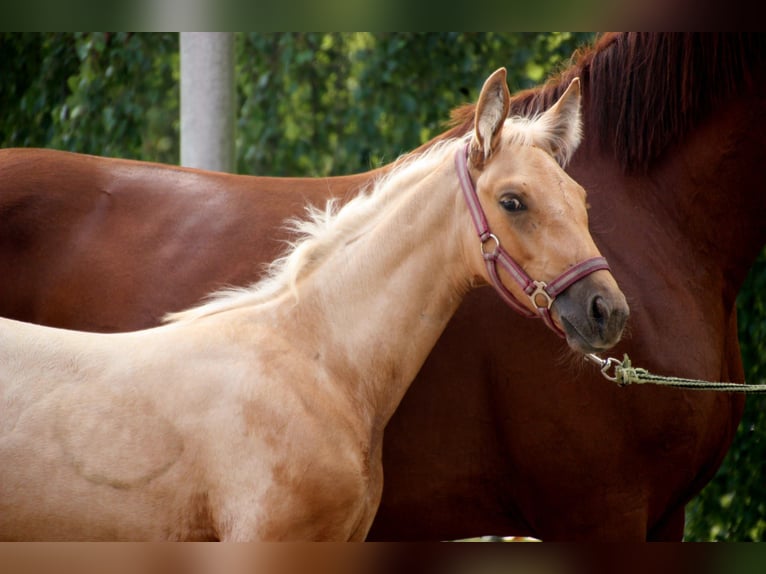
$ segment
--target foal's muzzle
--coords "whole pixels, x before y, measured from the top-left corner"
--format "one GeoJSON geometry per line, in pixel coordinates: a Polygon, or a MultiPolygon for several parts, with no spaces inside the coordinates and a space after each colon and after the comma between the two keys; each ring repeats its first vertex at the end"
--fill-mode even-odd
{"type": "Polygon", "coordinates": [[[597,275],[591,275],[574,284],[558,297],[554,305],[554,313],[558,318],[570,347],[585,354],[607,350],[619,342],[629,315],[629,308],[623,294],[601,281],[597,275]]]}

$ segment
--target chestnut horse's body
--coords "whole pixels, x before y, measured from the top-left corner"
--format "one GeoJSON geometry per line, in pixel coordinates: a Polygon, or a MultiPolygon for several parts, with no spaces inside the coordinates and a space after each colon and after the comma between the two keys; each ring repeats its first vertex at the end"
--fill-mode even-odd
{"type": "MultiPolygon", "coordinates": [[[[602,379],[595,369],[569,360],[560,341],[539,322],[520,331],[521,319],[487,289],[470,294],[453,318],[387,428],[383,459],[387,480],[370,539],[451,539],[484,534],[525,534],[544,539],[625,540],[682,538],[684,505],[713,477],[730,444],[744,408],[741,396],[651,388],[618,389],[602,379]]],[[[632,311],[628,334],[613,355],[628,351],[634,363],[658,373],[715,380],[743,380],[736,330],[735,296],[766,237],[762,137],[766,122],[762,40],[731,35],[625,35],[606,36],[557,80],[517,99],[512,110],[549,101],[565,87],[567,74],[583,77],[585,139],[567,171],[588,190],[592,233],[626,295],[632,311]]],[[[372,174],[312,181],[215,174],[164,166],[38,150],[8,150],[0,153],[0,312],[9,317],[65,327],[103,331],[131,330],[155,324],[166,312],[185,308],[221,284],[244,285],[261,274],[257,262],[270,261],[280,249],[282,219],[297,214],[304,201],[321,202],[330,194],[349,198],[372,174]]]]}

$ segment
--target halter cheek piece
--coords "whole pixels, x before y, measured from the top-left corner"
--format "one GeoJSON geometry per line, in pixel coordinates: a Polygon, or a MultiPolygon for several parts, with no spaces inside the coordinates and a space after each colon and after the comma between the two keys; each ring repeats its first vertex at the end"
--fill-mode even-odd
{"type": "Polygon", "coordinates": [[[531,318],[540,317],[550,329],[564,339],[565,334],[554,322],[551,316],[550,309],[557,296],[579,280],[598,270],[610,270],[609,265],[604,257],[596,257],[585,260],[569,268],[553,280],[547,283],[531,279],[527,274],[502,247],[498,238],[491,232],[485,215],[481,206],[467,167],[467,157],[470,143],[463,148],[459,149],[455,156],[456,168],[466,202],[481,243],[481,252],[486,264],[487,270],[493,286],[507,304],[522,315],[531,318]],[[537,310],[537,314],[530,310],[511,293],[502,282],[498,273],[499,264],[519,285],[537,310]]]}

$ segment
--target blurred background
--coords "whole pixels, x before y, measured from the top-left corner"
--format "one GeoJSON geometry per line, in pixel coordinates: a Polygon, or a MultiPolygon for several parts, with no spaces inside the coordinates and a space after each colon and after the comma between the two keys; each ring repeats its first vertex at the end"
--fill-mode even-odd
{"type": "MultiPolygon", "coordinates": [[[[484,79],[496,68],[506,66],[511,91],[535,86],[567,64],[575,49],[595,39],[595,33],[441,33],[234,33],[235,71],[235,171],[243,174],[285,176],[326,176],[365,171],[389,162],[443,131],[452,108],[475,100],[484,79]]],[[[178,33],[0,33],[0,147],[46,147],[99,155],[178,164],[180,155],[180,62],[178,33]]],[[[732,448],[713,482],[687,508],[686,540],[759,541],[766,540],[766,396],[751,396],[732,448]]],[[[766,383],[766,250],[753,267],[738,300],[741,345],[748,383],[766,383]]]]}

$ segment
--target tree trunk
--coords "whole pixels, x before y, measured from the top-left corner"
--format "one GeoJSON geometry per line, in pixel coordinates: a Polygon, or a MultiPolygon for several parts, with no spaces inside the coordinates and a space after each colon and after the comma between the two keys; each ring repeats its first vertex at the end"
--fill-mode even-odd
{"type": "Polygon", "coordinates": [[[181,107],[181,166],[231,172],[235,171],[234,121],[235,107],[234,72],[234,35],[230,33],[205,33],[180,32],[181,107]]]}

